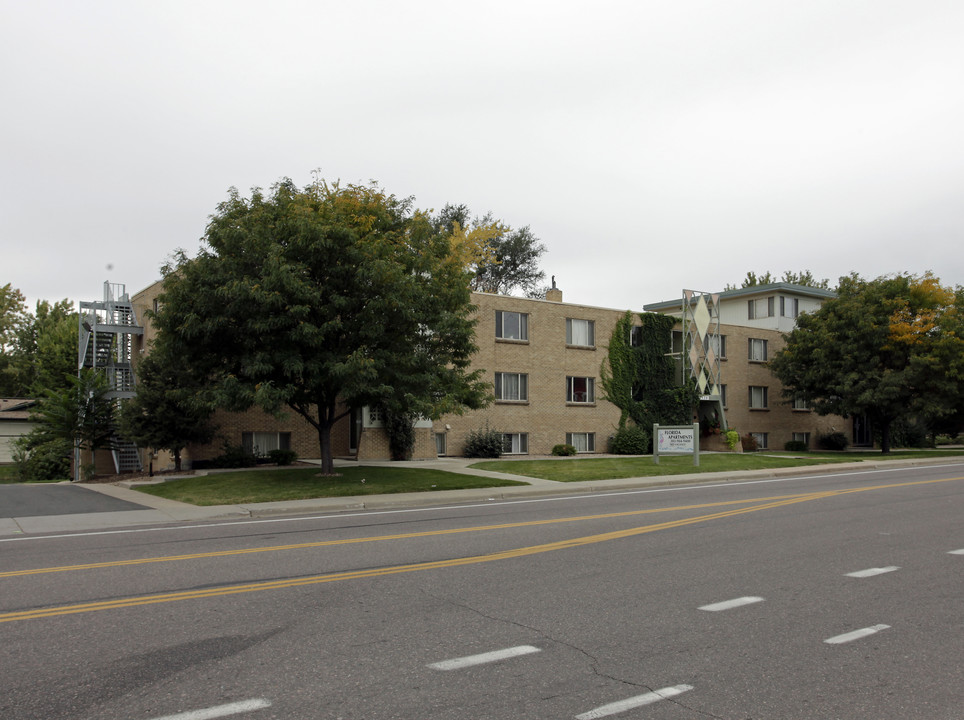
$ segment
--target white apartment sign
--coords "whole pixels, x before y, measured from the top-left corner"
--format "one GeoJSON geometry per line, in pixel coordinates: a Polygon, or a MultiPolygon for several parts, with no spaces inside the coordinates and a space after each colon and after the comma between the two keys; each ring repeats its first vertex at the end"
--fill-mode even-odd
{"type": "Polygon", "coordinates": [[[659,455],[692,455],[694,460],[694,466],[699,466],[699,425],[698,423],[691,425],[661,426],[655,423],[653,427],[654,463],[659,464],[659,455]]]}

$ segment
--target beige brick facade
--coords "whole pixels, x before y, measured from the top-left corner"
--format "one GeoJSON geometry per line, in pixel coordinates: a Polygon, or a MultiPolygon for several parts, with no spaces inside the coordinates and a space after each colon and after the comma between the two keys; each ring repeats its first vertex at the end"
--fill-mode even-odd
{"type": "MultiPolygon", "coordinates": [[[[495,388],[500,385],[504,394],[485,409],[447,416],[416,428],[415,459],[436,458],[437,440],[446,455],[461,456],[469,432],[488,428],[514,436],[514,448],[530,455],[547,455],[555,445],[567,442],[567,434],[574,434],[587,452],[606,453],[609,439],[617,427],[621,411],[605,400],[600,379],[614,326],[626,311],[562,302],[562,293],[554,288],[546,301],[481,293],[471,294],[477,317],[475,368],[483,370],[484,379],[495,388]],[[575,321],[572,337],[567,338],[567,321],[575,321]],[[501,337],[497,317],[502,312],[501,337]],[[584,447],[591,437],[592,450],[584,447]],[[524,449],[518,445],[524,436],[524,449]]],[[[762,323],[735,321],[745,300],[742,296],[728,308],[719,332],[725,337],[725,358],[721,362],[721,381],[725,388],[725,413],[728,426],[742,433],[765,433],[768,449],[781,449],[796,433],[807,434],[813,447],[819,434],[839,430],[851,437],[849,421],[794,408],[782,395],[781,386],[762,363],[749,359],[749,340],[766,341],[768,358],[782,347],[782,326],[774,329],[762,323]],[[750,387],[756,388],[757,400],[765,387],[766,407],[750,408],[750,387]]],[[[214,419],[219,426],[219,438],[207,446],[187,448],[185,461],[210,459],[222,453],[224,444],[240,445],[245,432],[290,432],[290,446],[300,457],[317,458],[320,452],[317,431],[293,412],[281,420],[255,409],[241,413],[219,412],[214,419]]],[[[362,410],[341,419],[331,434],[334,456],[384,460],[389,457],[388,439],[381,426],[364,420],[362,410]]],[[[139,320],[145,325],[144,345],[134,349],[147,351],[154,332],[142,311],[151,308],[161,286],[159,282],[133,297],[139,320]]],[[[664,302],[658,311],[673,313],[672,304],[664,302]]]]}

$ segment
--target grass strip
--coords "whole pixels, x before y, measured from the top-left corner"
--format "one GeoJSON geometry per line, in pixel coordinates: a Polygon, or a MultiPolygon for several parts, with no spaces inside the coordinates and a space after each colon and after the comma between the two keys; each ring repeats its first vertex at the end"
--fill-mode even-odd
{"type": "Polygon", "coordinates": [[[279,468],[238,471],[183,478],[155,485],[136,486],[136,490],[153,495],[200,506],[254,503],[329,497],[339,497],[528,485],[522,481],[495,479],[428,469],[361,466],[339,468],[340,477],[321,476],[318,468],[279,468]]]}

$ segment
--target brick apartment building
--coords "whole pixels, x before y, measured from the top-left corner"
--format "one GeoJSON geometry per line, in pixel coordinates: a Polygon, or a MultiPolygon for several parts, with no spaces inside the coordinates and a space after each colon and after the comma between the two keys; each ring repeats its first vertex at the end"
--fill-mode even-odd
{"type": "MultiPolygon", "coordinates": [[[[473,292],[477,315],[475,367],[482,369],[496,396],[488,408],[417,423],[414,459],[461,455],[468,433],[488,427],[503,433],[505,455],[547,455],[556,444],[571,443],[581,453],[605,453],[621,411],[603,398],[599,378],[613,330],[626,311],[563,302],[561,291],[553,287],[542,300],[473,292]]],[[[792,330],[798,313],[816,309],[832,292],[781,283],[714,294],[692,294],[710,308],[711,332],[694,323],[686,298],[647,305],[643,310],[673,315],[681,320],[669,352],[679,357],[681,367],[701,377],[700,419],[719,417],[722,427],[756,435],[761,448],[782,449],[787,440],[802,440],[813,446],[817,435],[839,429],[853,440],[850,422],[838,417],[818,416],[805,407],[783,398],[779,382],[767,370],[765,361],[782,347],[782,333],[792,330]]],[[[219,438],[209,445],[189,447],[184,456],[186,462],[209,459],[220,454],[225,443],[262,453],[274,448],[289,448],[306,458],[318,457],[318,438],[314,429],[294,412],[280,420],[255,409],[244,413],[218,412],[219,438]]],[[[377,412],[368,407],[352,411],[331,433],[334,455],[364,459],[388,459],[388,442],[377,412]]],[[[162,284],[156,283],[131,298],[139,318],[155,305],[162,284]]],[[[144,335],[136,340],[135,357],[147,351],[154,331],[145,320],[144,335]]]]}

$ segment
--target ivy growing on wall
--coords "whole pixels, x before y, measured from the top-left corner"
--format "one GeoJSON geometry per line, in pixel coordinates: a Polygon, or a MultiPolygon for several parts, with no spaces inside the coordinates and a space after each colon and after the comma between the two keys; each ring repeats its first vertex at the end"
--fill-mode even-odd
{"type": "Polygon", "coordinates": [[[635,334],[636,343],[634,344],[634,315],[628,311],[616,324],[609,345],[608,357],[603,363],[600,375],[602,388],[606,399],[621,409],[619,428],[624,428],[629,421],[640,427],[650,429],[654,423],[667,424],[690,424],[699,396],[694,380],[686,379],[681,385],[677,377],[677,364],[667,353],[671,347],[673,329],[677,321],[673,317],[655,313],[640,313],[637,318],[641,324],[635,334]]]}

